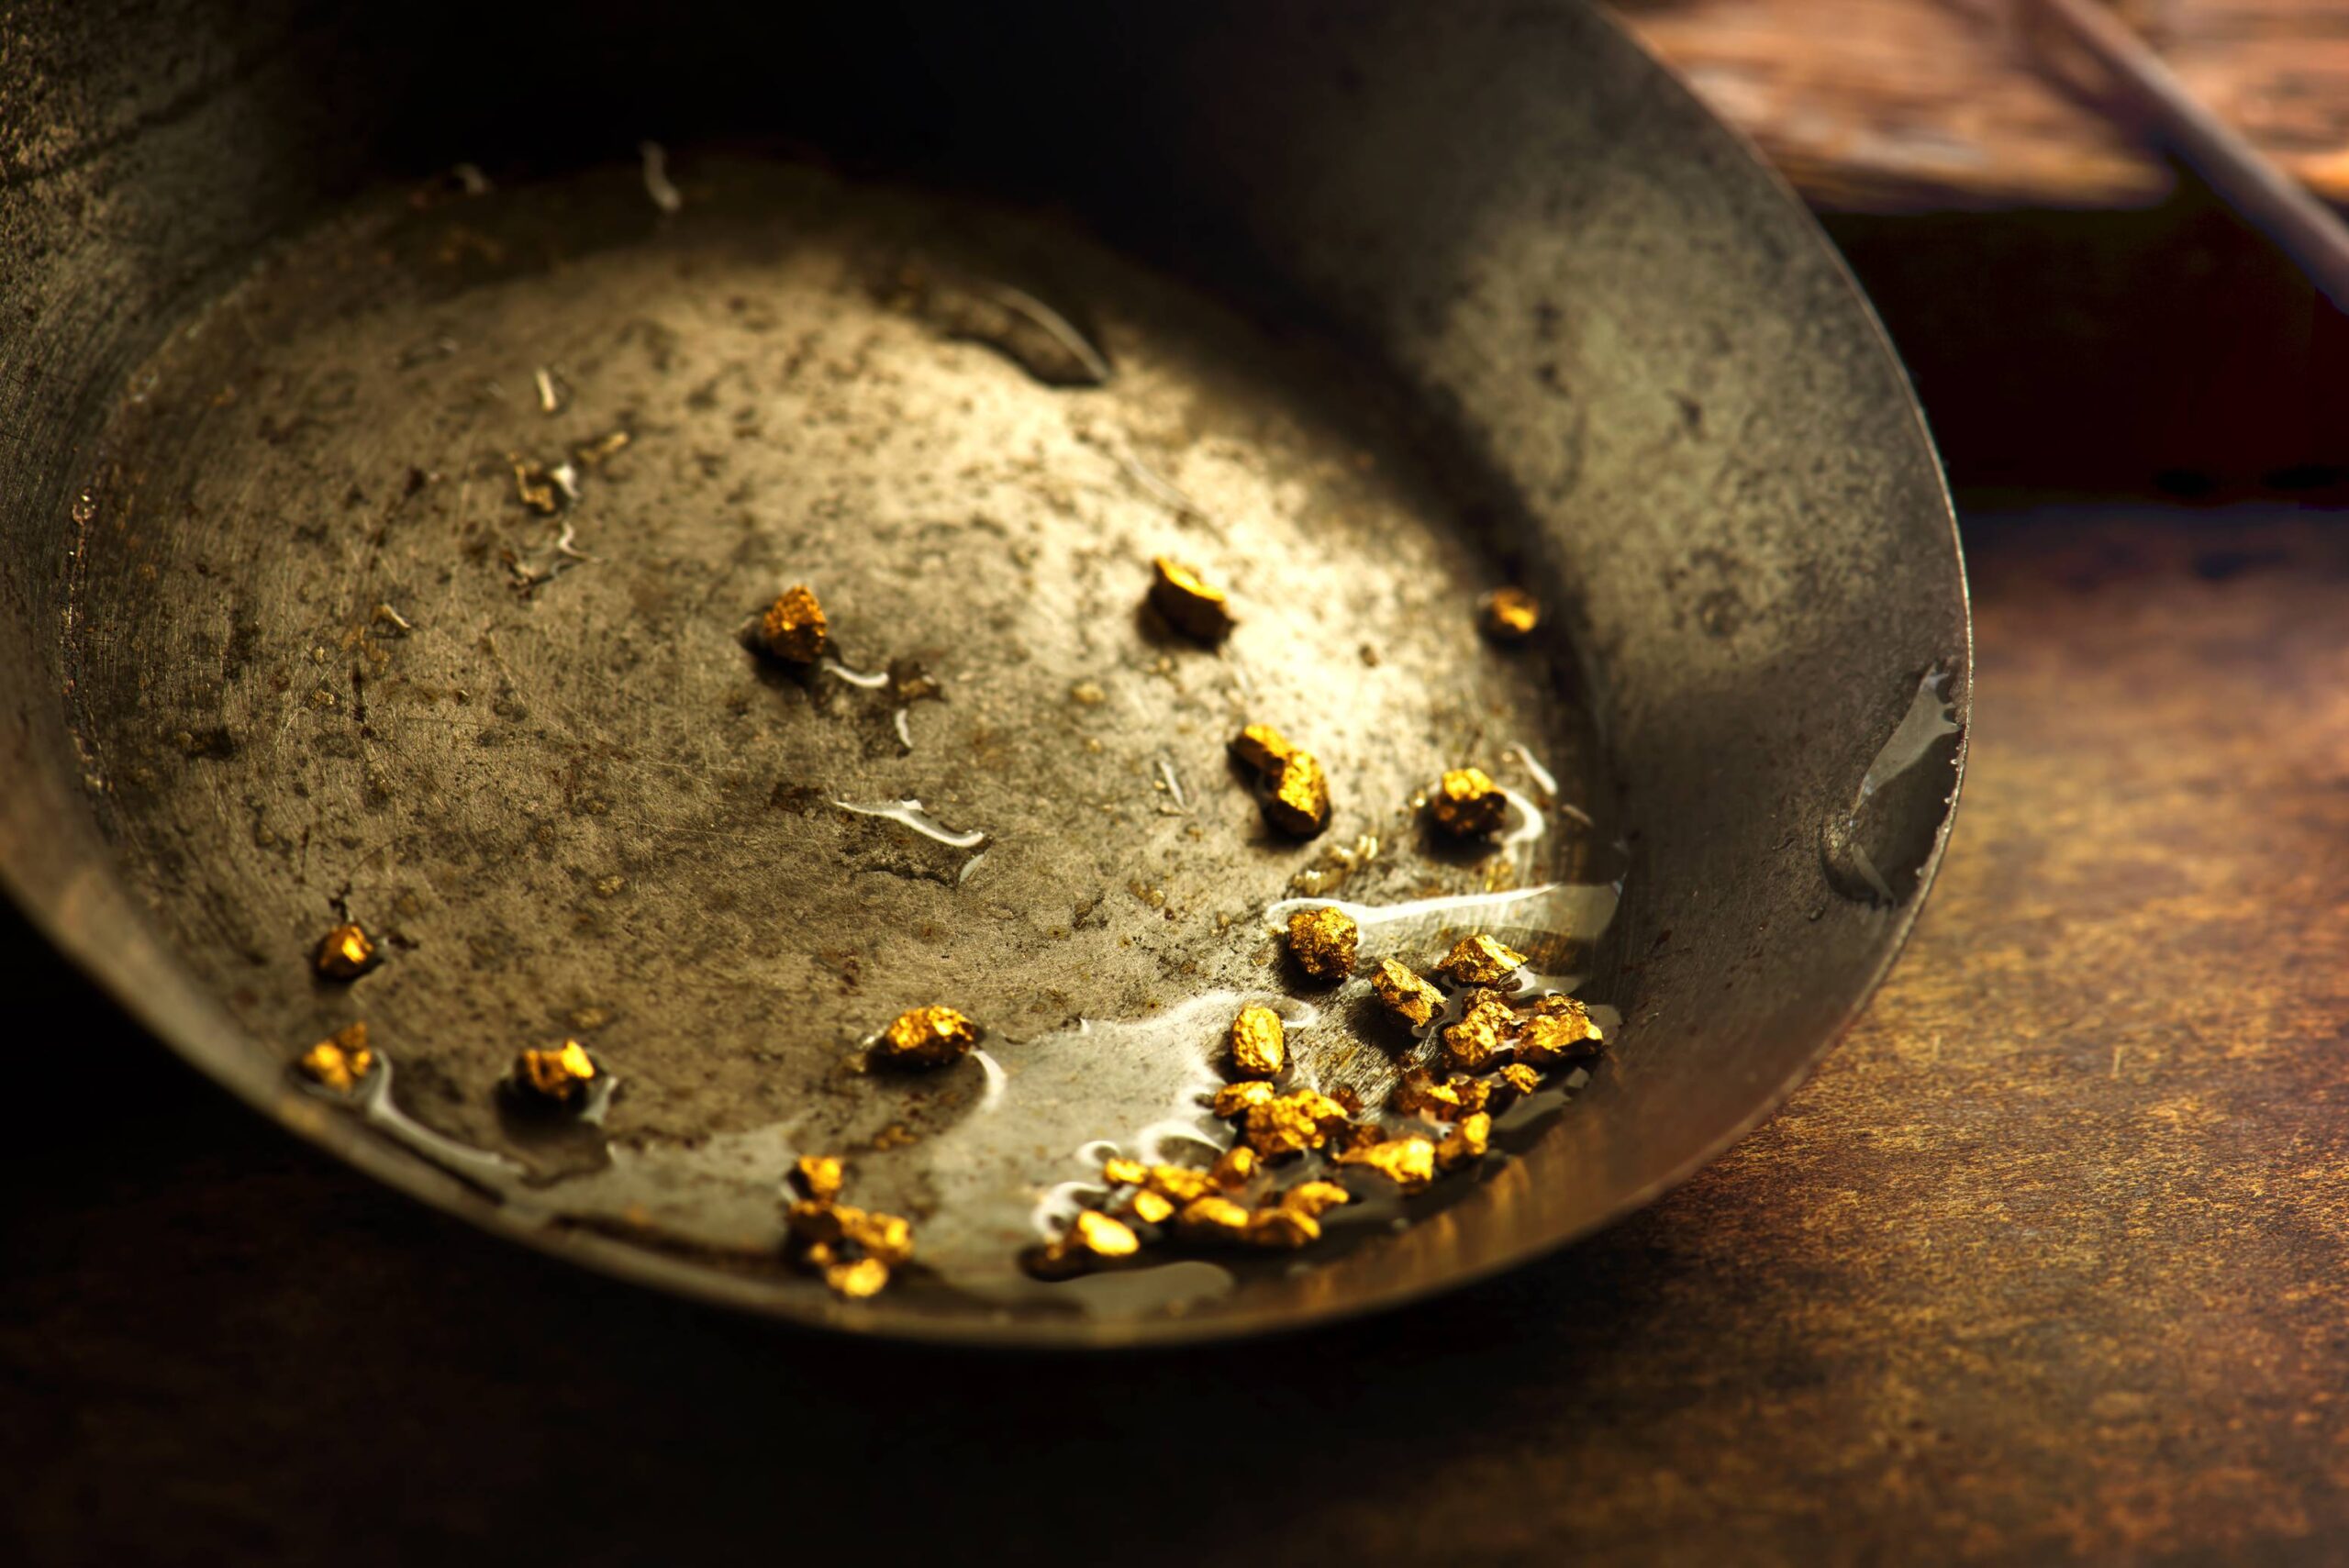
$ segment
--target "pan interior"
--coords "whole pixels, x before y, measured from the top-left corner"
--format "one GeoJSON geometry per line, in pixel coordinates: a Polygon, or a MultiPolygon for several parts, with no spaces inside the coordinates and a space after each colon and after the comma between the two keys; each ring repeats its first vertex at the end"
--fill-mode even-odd
{"type": "MultiPolygon", "coordinates": [[[[778,1179],[797,1152],[848,1153],[852,1200],[913,1218],[922,1261],[893,1290],[893,1312],[1138,1318],[1229,1308],[1289,1260],[1204,1259],[1046,1285],[1017,1267],[1109,1151],[1167,1153],[1230,1133],[1199,1107],[1233,1010],[1260,998],[1289,1014],[1298,1081],[1380,1099],[1422,1044],[1379,1026],[1359,989],[1312,989],[1284,964],[1266,914],[1299,895],[1366,906],[1364,953],[1427,963],[1460,931],[1495,930],[1554,976],[1576,975],[1612,911],[1621,858],[1573,651],[1553,633],[1505,651],[1477,634],[1475,605],[1521,558],[1455,501],[1431,421],[1319,342],[1270,331],[1050,220],[761,158],[689,149],[674,158],[495,187],[466,175],[380,191],[272,252],[128,378],[79,498],[64,658],[87,789],[128,877],[176,951],[274,1062],[359,1018],[392,1069],[374,1098],[345,1110],[539,1226],[594,1229],[812,1304],[823,1288],[785,1263],[778,1179]],[[1269,830],[1226,742],[1249,722],[1274,723],[1321,757],[1336,796],[1330,831],[1304,844],[1269,830]],[[518,1050],[581,1039],[620,1085],[599,1124],[551,1126],[510,1115],[496,1091],[518,1050]],[[1428,838],[1412,802],[1442,769],[1476,762],[1517,796],[1508,843],[1465,855],[1428,838]],[[989,1031],[981,1053],[918,1078],[865,1072],[860,1043],[904,1007],[957,1006],[989,1031]],[[1153,556],[1175,556],[1232,591],[1239,625],[1219,650],[1187,640],[1141,607],[1153,556]],[[743,623],[789,584],[813,584],[832,617],[833,664],[786,670],[749,650],[743,623]],[[342,917],[378,933],[386,962],[349,985],[315,978],[309,951],[342,917]]],[[[1395,1209],[1364,1203],[1353,1246],[1382,1246],[1395,1209]]]]}

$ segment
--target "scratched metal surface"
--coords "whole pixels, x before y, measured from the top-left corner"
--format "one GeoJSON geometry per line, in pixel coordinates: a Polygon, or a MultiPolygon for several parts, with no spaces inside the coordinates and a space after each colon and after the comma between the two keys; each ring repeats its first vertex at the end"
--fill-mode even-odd
{"type": "MultiPolygon", "coordinates": [[[[15,789],[0,826],[11,888],[58,939],[208,1072],[372,1172],[536,1245],[684,1290],[853,1329],[1092,1341],[1231,1332],[1368,1307],[1493,1270],[1634,1207],[1713,1155],[1798,1082],[1891,960],[1943,831],[1959,746],[1885,790],[1875,762],[1932,677],[1962,725],[1969,695],[1963,586],[1940,479],[1900,371],[1815,228],[1738,146],[1605,23],[1575,6],[1424,15],[1303,5],[1080,26],[917,9],[911,42],[838,17],[679,28],[617,6],[449,57],[363,12],[189,8],[98,48],[90,9],[48,11],[11,81],[61,127],[17,147],[0,196],[0,239],[36,264],[8,276],[6,742],[15,789]],[[1602,827],[1534,845],[1501,882],[1590,875],[1592,845],[1622,832],[1626,891],[1588,991],[1628,1015],[1618,1051],[1554,1135],[1453,1207],[1317,1269],[1262,1271],[1186,1313],[910,1290],[845,1308],[776,1264],[770,1176],[795,1146],[860,1147],[875,1190],[958,1250],[949,1177],[1067,1159],[1076,1122],[992,1146],[980,1066],[928,1085],[880,1085],[841,1070],[856,1039],[902,1004],[947,993],[994,1025],[1012,1085],[1075,1018],[1140,1018],[1276,976],[1252,919],[1318,853],[1265,841],[1215,747],[1243,715],[1313,734],[1338,776],[1340,832],[1391,846],[1350,897],[1491,885],[1396,832],[1410,788],[1451,755],[1514,742],[1553,764],[1602,827]],[[874,280],[907,257],[1036,287],[1100,334],[1121,373],[1098,393],[1049,386],[891,309],[874,280]],[[519,1042],[584,1029],[626,1080],[608,1154],[649,1157],[584,1214],[532,1195],[608,1175],[600,1141],[533,1148],[494,1113],[495,1069],[519,1042]],[[309,1036],[359,1009],[379,1009],[402,1105],[440,1137],[531,1170],[486,1181],[474,1156],[425,1158],[290,1087],[282,1064],[309,1036]],[[725,634],[768,591],[798,575],[836,584],[847,657],[939,681],[941,697],[766,678],[725,634]],[[1130,611],[1142,562],[1165,540],[1208,558],[1253,606],[1222,658],[1162,644],[1130,611]],[[589,123],[668,134],[685,203],[664,217],[607,145],[516,106],[494,66],[524,42],[589,123]],[[1534,584],[1562,612],[1549,659],[1495,660],[1446,609],[1505,573],[1534,584]],[[499,491],[506,451],[542,461],[615,428],[636,439],[583,480],[570,542],[499,491]],[[339,898],[395,934],[393,961],[346,995],[313,988],[298,960],[339,898]],[[992,840],[984,859],[832,805],[905,796],[992,840]],[[754,129],[812,144],[852,172],[809,175],[703,151],[754,129]],[[234,44],[105,93],[104,72],[205,27],[234,44]],[[439,75],[456,110],[421,128],[385,95],[439,75]],[[489,195],[452,197],[442,172],[462,156],[497,174],[489,195]],[[991,199],[890,196],[874,167],[991,199]],[[1137,468],[1206,492],[1187,520],[1137,468]],[[544,362],[568,399],[548,417],[530,395],[544,362]],[[1163,760],[1197,801],[1161,813],[1163,760]]],[[[1110,1056],[1096,1085],[1105,1119],[1166,1088],[1163,1040],[1110,1056]]]]}

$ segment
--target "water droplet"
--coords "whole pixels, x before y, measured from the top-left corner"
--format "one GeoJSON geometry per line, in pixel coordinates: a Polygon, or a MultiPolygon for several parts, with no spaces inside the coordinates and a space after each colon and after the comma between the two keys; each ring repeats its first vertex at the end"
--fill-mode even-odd
{"type": "Polygon", "coordinates": [[[858,815],[894,820],[933,840],[957,849],[973,849],[987,843],[988,836],[984,830],[957,831],[945,826],[927,811],[919,798],[908,798],[885,803],[858,803],[837,799],[830,803],[839,808],[858,815]]]}
{"type": "Polygon", "coordinates": [[[1827,822],[1821,832],[1821,856],[1829,884],[1843,897],[1880,906],[1897,906],[1915,892],[1918,874],[1931,853],[1954,792],[1956,762],[1962,732],[1946,693],[1951,673],[1934,669],[1925,674],[1903,716],[1864,774],[1848,810],[1827,822]]]}

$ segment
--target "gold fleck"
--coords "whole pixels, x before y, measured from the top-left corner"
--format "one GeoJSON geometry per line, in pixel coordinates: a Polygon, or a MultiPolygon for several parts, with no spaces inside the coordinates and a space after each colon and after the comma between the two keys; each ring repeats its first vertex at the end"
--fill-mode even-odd
{"type": "Polygon", "coordinates": [[[1277,1200],[1280,1207],[1318,1218],[1330,1209],[1352,1202],[1352,1195],[1342,1185],[1325,1180],[1308,1180],[1282,1193],[1277,1200]]]}
{"type": "Polygon", "coordinates": [[[1141,1162],[1124,1159],[1111,1159],[1105,1162],[1102,1168],[1102,1178],[1105,1183],[1113,1185],[1130,1184],[1138,1186],[1147,1179],[1148,1168],[1141,1162]]]}
{"type": "MultiPolygon", "coordinates": [[[[1520,1062],[1507,1064],[1499,1069],[1497,1075],[1502,1082],[1520,1095],[1531,1095],[1538,1089],[1540,1083],[1539,1074],[1533,1067],[1520,1062]]],[[[1523,1038],[1520,1037],[1520,1050],[1523,1049],[1523,1038]]]]}
{"type": "Polygon", "coordinates": [[[1231,742],[1230,748],[1234,756],[1253,772],[1269,780],[1276,774],[1280,767],[1297,749],[1272,726],[1252,724],[1245,727],[1240,736],[1231,742]]]}
{"type": "Polygon", "coordinates": [[[1359,927],[1352,917],[1334,906],[1326,906],[1293,912],[1287,923],[1287,941],[1291,954],[1308,975],[1324,980],[1341,979],[1352,972],[1357,959],[1359,927]]]}
{"type": "Polygon", "coordinates": [[[1508,799],[1494,781],[1479,768],[1469,767],[1445,772],[1428,799],[1427,814],[1440,831],[1455,838],[1472,838],[1489,834],[1503,826],[1508,809],[1508,799]]]}
{"type": "Polygon", "coordinates": [[[1438,971],[1457,984],[1467,985],[1487,985],[1497,983],[1527,962],[1527,957],[1487,935],[1482,934],[1463,938],[1438,965],[1438,971]]]}
{"type": "Polygon", "coordinates": [[[511,1081],[517,1090],[549,1105],[569,1105],[577,1100],[597,1074],[596,1066],[578,1040],[567,1039],[555,1050],[527,1049],[516,1058],[511,1081]]]}
{"type": "Polygon", "coordinates": [[[888,1066],[930,1070],[952,1062],[976,1044],[977,1029],[971,1019],[952,1007],[934,1005],[909,1009],[892,1022],[873,1047],[873,1060],[888,1066]]]}
{"type": "Polygon", "coordinates": [[[1343,1107],[1327,1096],[1311,1090],[1300,1090],[1252,1106],[1246,1112],[1243,1133],[1250,1147],[1262,1158],[1275,1158],[1322,1147],[1347,1118],[1343,1107]]]}
{"type": "Polygon", "coordinates": [[[1106,692],[1097,683],[1086,681],[1075,684],[1070,689],[1073,700],[1084,706],[1098,706],[1106,701],[1106,692]]]}
{"type": "Polygon", "coordinates": [[[1605,1050],[1603,1031],[1580,1001],[1559,994],[1542,997],[1520,1022],[1515,1040],[1520,1060],[1537,1066],[1549,1066],[1597,1056],[1605,1050]]]}
{"type": "Polygon", "coordinates": [[[828,1204],[838,1197],[844,1182],[844,1162],[837,1157],[807,1155],[797,1159],[790,1177],[793,1186],[807,1200],[828,1204]]]}
{"type": "Polygon", "coordinates": [[[1157,1192],[1145,1189],[1133,1193],[1123,1204],[1123,1212],[1135,1220],[1153,1225],[1163,1225],[1176,1209],[1171,1199],[1157,1192]]]}
{"type": "Polygon", "coordinates": [[[1194,1241],[1235,1241],[1244,1235],[1250,1217],[1247,1209],[1227,1198],[1208,1195],[1186,1205],[1175,1217],[1175,1229],[1179,1236],[1194,1241]]]}
{"type": "Polygon", "coordinates": [[[875,1295],[887,1284],[890,1275],[889,1267],[878,1258],[867,1257],[848,1262],[831,1262],[823,1268],[823,1277],[828,1287],[844,1299],[866,1299],[875,1295]]]}
{"type": "Polygon", "coordinates": [[[1486,595],[1479,616],[1480,627],[1488,638],[1500,642],[1520,642],[1536,629],[1542,618],[1541,606],[1531,595],[1521,589],[1504,586],[1486,595]]]}
{"type": "Polygon", "coordinates": [[[333,927],[321,940],[315,951],[314,962],[317,972],[327,979],[353,980],[373,967],[378,960],[377,949],[360,924],[351,922],[333,927]]]}
{"type": "Polygon", "coordinates": [[[1243,1187],[1258,1173],[1259,1159],[1253,1150],[1241,1143],[1225,1151],[1209,1170],[1209,1178],[1218,1186],[1227,1191],[1243,1187]]]}
{"type": "Polygon", "coordinates": [[[1365,1166],[1389,1178],[1407,1193],[1418,1191],[1430,1184],[1434,1174],[1434,1145],[1426,1138],[1412,1137],[1375,1142],[1344,1151],[1338,1157],[1339,1163],[1365,1166]]]}
{"type": "Polygon", "coordinates": [[[1492,1121],[1490,1115],[1480,1112],[1464,1118],[1446,1139],[1435,1150],[1435,1160],[1440,1169],[1449,1172],[1480,1160],[1488,1150],[1492,1121]]]}
{"type": "Polygon", "coordinates": [[[1396,1110],[1408,1114],[1423,1115],[1439,1121],[1453,1121],[1462,1114],[1462,1100],[1458,1089],[1451,1084],[1436,1083],[1424,1068],[1414,1068],[1407,1072],[1394,1091],[1390,1102],[1396,1110]]]}
{"type": "Polygon", "coordinates": [[[1196,572],[1162,555],[1153,561],[1153,579],[1149,591],[1149,601],[1165,620],[1189,637],[1205,643],[1215,643],[1228,634],[1233,625],[1227,595],[1205,582],[1196,572]]]}
{"type": "Polygon", "coordinates": [[[1371,981],[1372,988],[1381,1004],[1392,1014],[1415,1028],[1427,1026],[1442,1005],[1442,996],[1437,989],[1401,962],[1392,959],[1382,960],[1371,981]]]}
{"type": "Polygon", "coordinates": [[[338,1094],[349,1095],[372,1070],[374,1058],[367,1044],[368,1026],[362,1020],[350,1025],[328,1039],[313,1045],[298,1061],[298,1069],[313,1082],[338,1094]]]}
{"type": "Polygon", "coordinates": [[[1230,1068],[1236,1076],[1266,1080],[1279,1075],[1286,1063],[1285,1032],[1280,1016],[1268,1007],[1252,1006],[1243,1008],[1230,1028],[1230,1068]]]}
{"type": "Polygon", "coordinates": [[[760,623],[761,639],[768,651],[777,658],[799,664],[814,664],[829,648],[829,627],[825,613],[814,592],[803,584],[787,588],[764,613],[760,623]]]}
{"type": "Polygon", "coordinates": [[[1227,1085],[1218,1091],[1213,1105],[1214,1113],[1219,1117],[1230,1118],[1238,1116],[1274,1098],[1276,1093],[1271,1084],[1259,1081],[1247,1081],[1227,1085]]]}
{"type": "Polygon", "coordinates": [[[1497,994],[1481,990],[1471,993],[1468,1005],[1462,1018],[1441,1031],[1445,1060],[1454,1069],[1474,1073],[1487,1070],[1507,1045],[1517,1018],[1497,994]]]}
{"type": "Polygon", "coordinates": [[[1097,1259],[1116,1259],[1133,1256],[1140,1249],[1139,1240],[1129,1227],[1116,1218],[1095,1211],[1082,1210],[1075,1217],[1063,1240],[1063,1245],[1072,1251],[1081,1251],[1097,1259]]]}
{"type": "Polygon", "coordinates": [[[1314,1216],[1301,1209],[1287,1207],[1261,1208],[1247,1217],[1241,1239],[1246,1245],[1284,1250],[1299,1249],[1320,1238],[1320,1226],[1314,1216]]]}
{"type": "Polygon", "coordinates": [[[1312,837],[1326,828],[1331,808],[1328,779],[1318,760],[1309,753],[1300,751],[1292,752],[1282,763],[1269,793],[1263,798],[1262,810],[1274,828],[1296,837],[1312,837]]]}
{"type": "Polygon", "coordinates": [[[1157,1165],[1151,1168],[1145,1179],[1145,1188],[1182,1207],[1215,1194],[1215,1184],[1208,1172],[1190,1167],[1169,1165],[1157,1165]]]}

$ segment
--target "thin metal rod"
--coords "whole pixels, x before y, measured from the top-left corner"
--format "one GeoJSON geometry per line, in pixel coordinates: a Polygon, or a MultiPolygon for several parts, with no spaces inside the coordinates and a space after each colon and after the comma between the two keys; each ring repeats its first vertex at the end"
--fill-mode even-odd
{"type": "Polygon", "coordinates": [[[2099,0],[2027,0],[2025,10],[2043,18],[2098,64],[2165,143],[2211,186],[2242,217],[2262,231],[2299,267],[2336,307],[2349,312],[2349,225],[2192,95],[2142,37],[2099,0]]]}

